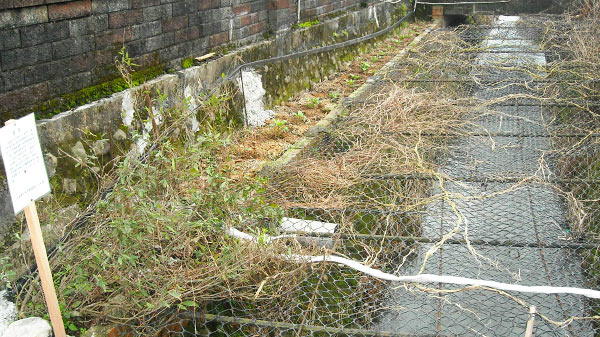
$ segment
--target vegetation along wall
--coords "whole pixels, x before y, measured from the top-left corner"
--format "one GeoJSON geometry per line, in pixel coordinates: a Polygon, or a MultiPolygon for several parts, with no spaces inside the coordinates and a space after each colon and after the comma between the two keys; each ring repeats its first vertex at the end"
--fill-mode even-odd
{"type": "MultiPolygon", "coordinates": [[[[8,0],[0,2],[0,116],[2,121],[34,110],[42,117],[47,117],[61,105],[75,106],[80,97],[63,95],[119,78],[113,63],[123,46],[140,66],[137,81],[143,81],[169,69],[179,69],[184,58],[203,54],[221,47],[246,44],[288,29],[298,21],[298,2],[300,2],[300,20],[329,15],[355,7],[366,6],[367,1],[351,0],[26,0],[8,0]]],[[[102,90],[108,95],[112,89],[106,86],[80,93],[89,96],[102,96],[102,90]]]]}

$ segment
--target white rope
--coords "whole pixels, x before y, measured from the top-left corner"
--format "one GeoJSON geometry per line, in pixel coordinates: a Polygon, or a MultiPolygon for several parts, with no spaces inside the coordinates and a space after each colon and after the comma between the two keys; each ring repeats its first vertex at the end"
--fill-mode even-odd
{"type": "MultiPolygon", "coordinates": [[[[356,270],[373,277],[383,280],[399,282],[424,283],[439,283],[465,285],[486,287],[506,291],[512,291],[528,293],[555,294],[571,294],[584,296],[589,298],[600,299],[600,291],[589,289],[570,287],[534,286],[526,286],[514,284],[510,284],[487,280],[471,279],[471,278],[452,276],[428,274],[423,274],[408,276],[398,276],[375,269],[364,265],[356,261],[337,256],[327,255],[313,256],[292,254],[288,256],[282,255],[282,258],[292,262],[305,263],[310,263],[329,262],[342,264],[352,269],[356,270]]],[[[260,241],[267,243],[278,239],[296,237],[295,234],[275,236],[269,236],[265,235],[258,238],[240,231],[234,228],[230,228],[228,232],[231,236],[248,241],[252,241],[256,243],[260,241]]]]}

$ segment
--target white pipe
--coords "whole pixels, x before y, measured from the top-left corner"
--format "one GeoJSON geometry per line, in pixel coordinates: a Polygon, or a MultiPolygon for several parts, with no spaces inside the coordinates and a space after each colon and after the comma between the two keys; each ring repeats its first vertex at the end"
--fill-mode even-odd
{"type": "MultiPolygon", "coordinates": [[[[581,295],[589,298],[600,299],[600,291],[589,289],[569,287],[535,286],[527,286],[503,283],[494,281],[474,279],[462,277],[442,275],[423,274],[408,276],[398,276],[375,269],[364,265],[356,261],[337,256],[329,255],[312,256],[306,255],[292,254],[288,256],[280,255],[284,259],[293,262],[306,263],[329,262],[338,263],[373,277],[383,280],[398,282],[423,283],[440,283],[466,285],[487,287],[505,291],[512,291],[530,293],[555,294],[568,294],[581,295]]],[[[253,236],[240,231],[234,228],[230,228],[228,232],[231,236],[248,241],[258,242],[259,240],[253,236]]],[[[283,238],[291,238],[296,236],[292,234],[290,235],[282,235],[273,237],[265,235],[261,240],[266,243],[283,238]]]]}

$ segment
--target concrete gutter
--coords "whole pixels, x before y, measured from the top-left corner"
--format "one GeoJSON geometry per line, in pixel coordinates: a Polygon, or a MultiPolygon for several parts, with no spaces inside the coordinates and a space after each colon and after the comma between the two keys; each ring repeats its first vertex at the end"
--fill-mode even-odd
{"type": "MultiPolygon", "coordinates": [[[[343,103],[340,103],[322,119],[316,124],[307,130],[306,134],[290,147],[276,160],[265,164],[260,173],[267,175],[271,172],[288,164],[298,156],[308,145],[312,143],[319,134],[328,128],[339,118],[348,112],[343,103]]],[[[372,76],[360,87],[346,98],[345,100],[353,101],[369,91],[374,86],[372,79],[385,74],[392,70],[393,65],[402,62],[407,52],[416,45],[439,24],[433,22],[423,33],[418,36],[409,44],[403,49],[376,73],[372,76]]]]}

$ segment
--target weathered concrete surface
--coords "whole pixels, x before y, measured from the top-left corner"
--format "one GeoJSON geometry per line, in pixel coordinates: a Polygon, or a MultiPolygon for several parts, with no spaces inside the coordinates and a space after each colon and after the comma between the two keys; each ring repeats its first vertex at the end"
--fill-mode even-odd
{"type": "MultiPolygon", "coordinates": [[[[486,245],[444,244],[426,263],[424,273],[442,274],[526,285],[540,285],[586,287],[581,267],[581,256],[567,248],[539,248],[545,244],[552,244],[567,236],[568,223],[565,202],[550,185],[531,181],[519,184],[492,181],[496,179],[538,177],[542,182],[553,162],[541,160],[550,147],[545,112],[540,107],[492,106],[489,111],[478,110],[466,117],[475,124],[472,129],[488,136],[462,136],[451,143],[448,157],[441,163],[440,174],[452,178],[444,183],[443,191],[436,182],[432,189],[434,195],[448,194],[452,204],[443,198],[426,206],[422,236],[436,240],[455,230],[455,238],[473,241],[482,240],[492,243],[486,245]]],[[[410,291],[400,288],[391,290],[384,305],[391,308],[381,321],[379,329],[401,333],[446,336],[523,336],[529,315],[527,307],[498,292],[478,289],[449,293],[441,292],[460,288],[451,285],[427,284],[431,292],[410,291]]],[[[519,34],[514,17],[500,17],[496,23],[499,27],[489,31],[490,52],[479,54],[475,61],[479,65],[545,65],[544,53],[518,52],[524,49],[536,49],[536,44],[519,34]]],[[[573,316],[585,316],[585,301],[579,296],[510,293],[510,295],[536,307],[540,313],[555,321],[564,321],[573,316]]],[[[534,335],[594,336],[591,322],[577,321],[564,328],[541,322],[535,324],[534,335]]],[[[479,99],[492,99],[523,91],[522,87],[504,87],[483,86],[472,94],[479,99]]],[[[404,275],[417,274],[425,260],[425,254],[433,245],[423,244],[418,247],[414,258],[398,272],[404,275]]],[[[496,79],[503,74],[481,72],[473,74],[482,80],[496,79]]],[[[509,74],[516,79],[523,79],[525,75],[509,74]]]]}

